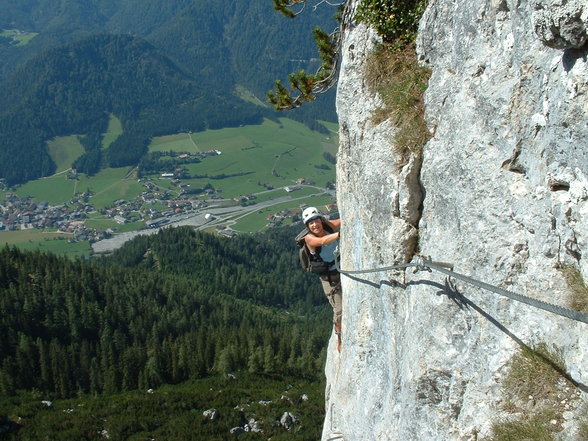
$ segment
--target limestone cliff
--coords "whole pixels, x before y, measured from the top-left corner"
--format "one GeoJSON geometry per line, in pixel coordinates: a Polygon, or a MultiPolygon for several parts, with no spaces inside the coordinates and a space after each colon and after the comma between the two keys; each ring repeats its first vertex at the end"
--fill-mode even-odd
{"type": "MultiPolygon", "coordinates": [[[[389,122],[375,123],[372,116],[381,103],[365,84],[365,62],[378,38],[369,28],[356,23],[346,28],[342,48],[342,62],[337,101],[341,142],[338,157],[338,201],[343,222],[341,268],[353,270],[379,267],[412,260],[415,250],[436,260],[453,263],[455,271],[529,297],[568,307],[571,291],[560,267],[576,268],[588,281],[588,47],[587,42],[588,6],[583,0],[431,0],[420,25],[418,47],[419,60],[433,71],[426,94],[426,118],[432,137],[425,147],[422,160],[413,160],[401,168],[393,146],[395,127],[389,122]]],[[[558,354],[569,381],[558,418],[548,422],[561,428],[560,439],[579,439],[586,409],[588,377],[588,325],[525,305],[459,281],[447,281],[441,273],[408,271],[404,274],[387,272],[344,278],[343,351],[338,354],[331,340],[327,365],[326,418],[322,440],[488,440],[493,422],[516,419],[532,411],[536,397],[509,410],[505,405],[512,397],[503,382],[521,345],[545,347],[558,354]]]]}

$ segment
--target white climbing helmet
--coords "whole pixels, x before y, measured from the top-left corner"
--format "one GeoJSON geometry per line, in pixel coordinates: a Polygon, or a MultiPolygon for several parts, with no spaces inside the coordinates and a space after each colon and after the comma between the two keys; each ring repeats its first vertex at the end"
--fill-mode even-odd
{"type": "Polygon", "coordinates": [[[308,207],[303,211],[302,216],[303,223],[306,225],[311,221],[317,218],[323,218],[322,214],[318,211],[316,207],[308,207]]]}

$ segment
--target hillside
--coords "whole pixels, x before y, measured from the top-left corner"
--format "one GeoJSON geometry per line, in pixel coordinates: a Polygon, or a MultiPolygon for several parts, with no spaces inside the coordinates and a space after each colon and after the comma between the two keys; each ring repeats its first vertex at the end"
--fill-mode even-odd
{"type": "Polygon", "coordinates": [[[142,38],[166,54],[183,70],[209,84],[218,86],[217,80],[211,73],[231,79],[230,84],[241,84],[262,98],[273,85],[274,79],[283,77],[294,70],[307,67],[309,59],[316,53],[310,32],[314,26],[322,26],[329,31],[336,26],[332,18],[336,10],[327,5],[311,10],[294,20],[288,20],[272,9],[271,2],[260,0],[242,3],[214,0],[206,2],[178,1],[163,3],[153,0],[126,0],[118,2],[107,0],[95,0],[84,2],[77,0],[68,0],[58,3],[28,1],[15,3],[9,0],[0,0],[3,12],[0,22],[0,29],[15,29],[36,35],[25,46],[7,42],[0,47],[3,62],[1,78],[5,78],[18,67],[20,63],[45,50],[95,33],[127,34],[142,38]]]}
{"type": "Polygon", "coordinates": [[[319,378],[329,326],[328,316],[317,282],[296,267],[292,229],[276,230],[271,234],[230,239],[195,232],[189,228],[166,229],[155,236],[136,238],[110,257],[93,263],[69,260],[52,255],[7,248],[0,250],[0,393],[11,395],[19,391],[36,389],[54,397],[70,397],[79,392],[97,394],[142,389],[241,370],[270,373],[279,372],[301,378],[319,378]]]}
{"type": "Polygon", "coordinates": [[[12,183],[30,179],[37,170],[43,174],[50,173],[44,142],[52,137],[73,134],[84,134],[85,157],[80,172],[95,172],[103,165],[115,167],[134,164],[146,153],[151,136],[188,130],[195,131],[261,121],[261,113],[252,104],[235,102],[233,97],[221,94],[223,90],[211,92],[183,73],[167,58],[145,41],[127,36],[97,35],[46,52],[31,60],[4,83],[7,93],[0,98],[0,141],[5,148],[1,149],[0,175],[12,183]],[[102,153],[101,134],[106,130],[111,112],[121,120],[124,132],[102,153]]]}
{"type": "Polygon", "coordinates": [[[282,374],[252,374],[245,372],[236,372],[230,375],[218,375],[160,387],[98,396],[84,396],[68,399],[53,399],[46,393],[34,391],[11,397],[0,396],[0,437],[7,441],[50,439],[54,441],[149,440],[184,441],[233,440],[238,436],[243,440],[271,439],[275,441],[312,441],[320,437],[320,426],[324,413],[324,383],[282,374]]]}
{"type": "MultiPolygon", "coordinates": [[[[12,184],[51,174],[55,166],[46,152],[45,142],[57,135],[85,134],[86,157],[76,164],[84,172],[96,172],[100,166],[135,164],[142,154],[149,137],[185,130],[197,131],[205,127],[219,128],[261,121],[261,115],[276,117],[275,112],[265,106],[265,92],[273,87],[273,81],[301,68],[312,69],[318,62],[310,59],[316,52],[310,29],[317,25],[333,26],[332,8],[319,8],[294,22],[286,19],[261,0],[239,4],[220,2],[178,2],[162,5],[157,2],[137,2],[129,0],[115,5],[108,1],[82,2],[71,0],[59,4],[15,3],[2,0],[0,6],[3,10],[0,26],[0,86],[9,93],[3,96],[0,117],[0,176],[12,184]],[[122,120],[125,132],[104,154],[97,152],[106,114],[110,113],[122,120]]],[[[321,128],[316,119],[336,121],[332,92],[322,100],[288,115],[317,129],[321,128]]]]}

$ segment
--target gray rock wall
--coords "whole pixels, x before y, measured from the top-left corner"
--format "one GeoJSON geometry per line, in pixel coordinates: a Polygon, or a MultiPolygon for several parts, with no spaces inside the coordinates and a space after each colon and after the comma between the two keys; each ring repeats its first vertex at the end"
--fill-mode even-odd
{"type": "MultiPolygon", "coordinates": [[[[546,0],[522,1],[514,0],[431,0],[421,23],[418,50],[421,62],[433,70],[426,97],[427,121],[434,138],[425,146],[423,162],[413,161],[400,170],[393,146],[394,127],[388,122],[375,124],[371,117],[380,104],[364,83],[365,63],[377,37],[363,25],[350,26],[345,33],[338,100],[341,142],[338,157],[338,200],[343,221],[341,267],[352,270],[380,267],[411,259],[417,245],[419,253],[454,264],[455,271],[529,297],[566,307],[571,293],[557,265],[574,265],[588,281],[588,53],[586,28],[588,8],[584,1],[546,0]]],[[[477,440],[489,435],[493,420],[514,417],[500,408],[506,397],[502,384],[509,362],[522,343],[531,346],[542,344],[559,352],[572,379],[588,386],[588,326],[457,281],[448,284],[472,303],[468,307],[449,297],[444,275],[410,270],[344,277],[343,351],[338,355],[332,340],[327,364],[327,413],[322,440],[477,440]]],[[[563,439],[574,439],[586,393],[575,390],[576,401],[566,403],[563,439]]]]}

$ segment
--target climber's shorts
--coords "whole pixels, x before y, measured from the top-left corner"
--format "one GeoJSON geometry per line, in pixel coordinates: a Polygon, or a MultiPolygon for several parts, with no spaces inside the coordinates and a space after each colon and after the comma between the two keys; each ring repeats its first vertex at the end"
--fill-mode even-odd
{"type": "Polygon", "coordinates": [[[333,309],[333,322],[335,323],[340,322],[342,314],[342,293],[340,275],[338,271],[333,271],[326,275],[321,275],[320,278],[324,292],[329,302],[333,309]]]}

